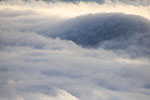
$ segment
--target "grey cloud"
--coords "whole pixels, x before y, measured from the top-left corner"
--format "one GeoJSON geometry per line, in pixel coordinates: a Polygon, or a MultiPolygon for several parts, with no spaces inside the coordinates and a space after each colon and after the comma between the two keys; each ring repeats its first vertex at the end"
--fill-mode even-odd
{"type": "Polygon", "coordinates": [[[64,22],[63,22],[52,29],[50,29],[42,31],[42,34],[55,38],[58,37],[65,40],[71,40],[75,42],[75,43],[84,47],[93,48],[95,48],[102,47],[106,49],[110,49],[115,51],[120,50],[125,50],[132,56],[145,56],[150,55],[149,49],[150,47],[149,39],[150,35],[150,21],[147,19],[140,17],[140,16],[120,14],[118,13],[103,13],[101,14],[89,15],[77,17],[73,19],[68,20],[64,22]]]}

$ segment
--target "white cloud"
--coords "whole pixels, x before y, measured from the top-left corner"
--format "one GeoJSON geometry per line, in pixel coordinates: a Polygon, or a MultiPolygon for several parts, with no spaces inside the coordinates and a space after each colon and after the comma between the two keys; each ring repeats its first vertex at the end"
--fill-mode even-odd
{"type": "MultiPolygon", "coordinates": [[[[78,4],[64,3],[46,4],[42,2],[26,3],[25,4],[21,2],[17,3],[8,3],[0,3],[0,48],[0,99],[5,100],[115,100],[127,100],[125,99],[134,100],[149,100],[150,88],[150,81],[149,77],[150,73],[150,65],[149,58],[144,57],[138,58],[130,58],[128,53],[121,51],[119,55],[111,50],[107,50],[100,48],[95,49],[84,48],[75,44],[74,42],[66,40],[62,40],[58,38],[54,39],[50,37],[45,36],[43,30],[51,32],[54,30],[54,26],[59,24],[63,21],[79,15],[90,13],[94,13],[106,11],[111,7],[115,11],[122,8],[121,4],[117,6],[120,8],[105,6],[107,5],[101,5],[94,3],[82,3],[78,4]]],[[[119,11],[133,13],[129,11],[130,6],[132,11],[136,9],[135,14],[139,14],[142,16],[149,17],[147,12],[146,7],[136,7],[126,5],[124,8],[127,7],[125,11],[121,10],[119,11]],[[143,13],[138,13],[143,9],[143,13]]]]}

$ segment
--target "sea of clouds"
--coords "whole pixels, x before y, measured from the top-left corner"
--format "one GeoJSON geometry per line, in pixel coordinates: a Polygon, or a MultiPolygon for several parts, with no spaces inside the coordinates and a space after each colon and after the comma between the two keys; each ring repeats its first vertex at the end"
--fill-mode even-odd
{"type": "MultiPolygon", "coordinates": [[[[150,15],[149,13],[150,5],[130,5],[119,2],[113,3],[109,2],[109,3],[100,4],[93,2],[66,3],[64,2],[51,2],[47,3],[42,1],[38,1],[30,0],[32,1],[12,0],[0,1],[0,76],[0,100],[150,100],[150,54],[149,50],[150,46],[150,15]],[[81,41],[80,43],[75,41],[83,38],[80,38],[82,31],[86,37],[86,33],[91,36],[87,29],[97,27],[102,28],[99,23],[109,22],[111,35],[114,33],[113,29],[117,29],[111,23],[126,23],[122,27],[129,25],[133,22],[136,27],[133,26],[128,28],[131,34],[134,33],[127,41],[120,41],[112,39],[109,41],[105,41],[101,44],[95,47],[84,46],[81,41]],[[76,39],[74,40],[68,37],[69,35],[76,39]],[[116,49],[115,48],[116,44],[119,44],[116,49]],[[119,22],[115,20],[119,18],[119,22]],[[126,16],[124,17],[117,17],[119,16],[126,16]],[[125,46],[124,48],[118,46],[125,46]]],[[[91,38],[84,38],[89,40],[91,38]]]]}

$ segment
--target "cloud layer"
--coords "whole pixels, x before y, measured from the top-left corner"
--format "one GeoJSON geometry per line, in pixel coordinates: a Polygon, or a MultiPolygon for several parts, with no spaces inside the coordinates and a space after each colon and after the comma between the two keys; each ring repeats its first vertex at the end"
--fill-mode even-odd
{"type": "MultiPolygon", "coordinates": [[[[141,7],[136,6],[126,5],[127,9],[131,7],[131,12],[120,10],[118,9],[123,7],[121,4],[117,6],[103,5],[95,3],[84,3],[82,2],[78,4],[66,3],[51,3],[47,4],[41,1],[37,2],[33,1],[29,3],[19,2],[1,2],[0,5],[0,66],[0,99],[5,100],[115,100],[150,100],[150,65],[149,58],[142,55],[143,48],[149,46],[149,30],[144,31],[140,31],[141,34],[135,35],[127,41],[132,44],[130,39],[136,40],[138,37],[142,41],[144,41],[144,45],[140,45],[140,43],[129,49],[137,50],[134,59],[126,49],[116,51],[111,49],[103,48],[109,45],[118,43],[115,41],[105,42],[100,48],[85,48],[68,39],[53,38],[47,35],[56,34],[56,32],[61,32],[68,35],[75,30],[70,30],[75,23],[78,26],[83,24],[82,22],[88,23],[92,22],[93,24],[98,15],[98,20],[101,20],[101,16],[99,19],[99,14],[94,13],[108,12],[107,9],[112,8],[109,12],[120,12],[130,14],[140,15],[139,10],[143,10],[140,18],[147,21],[140,26],[147,25],[144,27],[149,27],[149,19],[145,19],[149,16],[147,9],[150,7],[139,6],[141,7]],[[132,12],[134,9],[139,9],[137,12],[132,12]],[[88,15],[88,13],[92,13],[94,15],[88,15]],[[66,33],[66,29],[71,31],[66,33]],[[139,52],[141,46],[142,48],[141,52],[139,52]]],[[[81,28],[76,28],[76,32],[80,32],[81,28]]]]}

